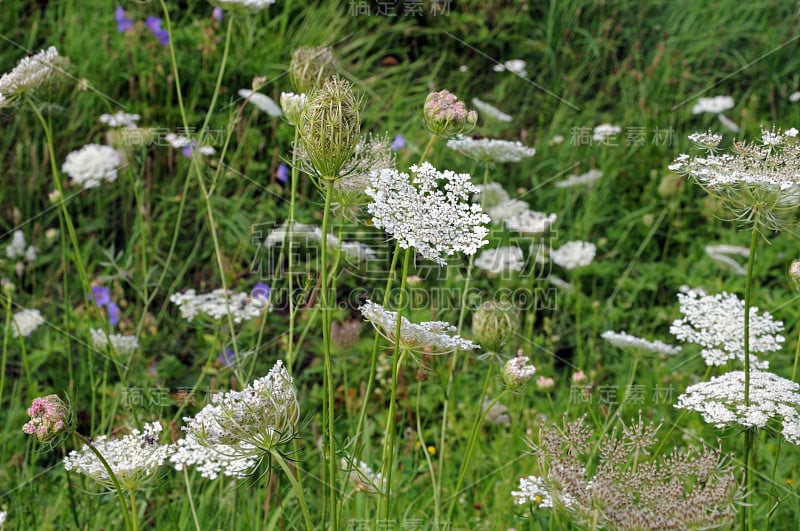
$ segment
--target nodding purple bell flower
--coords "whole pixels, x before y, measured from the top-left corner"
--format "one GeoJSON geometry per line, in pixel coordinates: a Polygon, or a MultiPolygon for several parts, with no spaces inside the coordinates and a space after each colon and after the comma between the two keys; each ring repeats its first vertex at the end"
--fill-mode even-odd
{"type": "Polygon", "coordinates": [[[89,301],[94,301],[98,307],[105,308],[111,325],[115,326],[119,323],[121,316],[121,310],[119,306],[111,300],[109,288],[104,286],[92,286],[92,292],[88,297],[89,301]]]}
{"type": "Polygon", "coordinates": [[[215,7],[212,12],[212,18],[220,23],[223,19],[223,11],[221,7],[215,7]]]}
{"type": "Polygon", "coordinates": [[[118,32],[123,33],[133,28],[134,24],[133,20],[127,17],[123,8],[118,5],[115,10],[115,18],[118,25],[118,32]]]}
{"type": "Polygon", "coordinates": [[[169,38],[169,34],[167,30],[161,28],[161,19],[157,17],[148,17],[145,22],[146,27],[150,30],[159,41],[162,45],[167,46],[170,42],[169,38]]]}
{"type": "Polygon", "coordinates": [[[261,299],[268,300],[270,293],[270,285],[263,283],[257,283],[251,291],[250,297],[254,299],[261,299]]]}

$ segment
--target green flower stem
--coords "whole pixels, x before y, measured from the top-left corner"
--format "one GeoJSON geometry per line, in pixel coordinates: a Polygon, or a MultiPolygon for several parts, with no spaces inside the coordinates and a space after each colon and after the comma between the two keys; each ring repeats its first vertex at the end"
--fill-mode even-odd
{"type": "Polygon", "coordinates": [[[183,468],[183,476],[187,491],[187,495],[194,524],[196,531],[201,531],[201,529],[195,506],[191,489],[191,486],[188,475],[188,470],[185,465],[183,468]]]}
{"type": "Polygon", "coordinates": [[[440,515],[439,511],[440,501],[438,497],[438,491],[435,487],[437,483],[435,471],[430,454],[427,450],[427,444],[422,435],[423,429],[421,421],[420,406],[422,400],[421,393],[422,381],[418,379],[417,384],[416,411],[416,420],[417,436],[423,452],[431,479],[431,486],[433,487],[434,505],[435,513],[434,518],[434,522],[440,522],[440,515]]]}
{"type": "Polygon", "coordinates": [[[397,393],[397,383],[401,361],[404,353],[401,349],[400,344],[402,340],[401,329],[406,284],[412,248],[410,245],[405,249],[398,304],[393,357],[392,378],[389,410],[387,415],[386,432],[389,441],[388,448],[384,446],[384,455],[382,461],[384,465],[383,475],[386,479],[385,518],[389,518],[391,514],[391,485],[394,448],[396,439],[395,418],[395,409],[397,393]]]}
{"type": "MultiPolygon", "coordinates": [[[[758,224],[758,215],[756,214],[751,232],[751,236],[745,285],[744,318],[744,370],[745,374],[744,383],[744,404],[747,409],[750,405],[750,310],[752,302],[752,281],[758,234],[756,228],[758,224]]],[[[745,483],[746,487],[745,498],[743,505],[744,510],[743,527],[744,531],[753,530],[753,522],[752,497],[754,480],[751,459],[754,432],[754,428],[745,428],[745,435],[744,461],[745,469],[745,483]]]]}
{"type": "Polygon", "coordinates": [[[451,501],[447,513],[446,521],[451,521],[454,509],[457,502],[460,491],[471,461],[479,429],[488,412],[498,400],[494,400],[490,406],[484,409],[484,402],[486,398],[494,364],[490,362],[489,365],[480,397],[478,403],[481,409],[475,419],[468,441],[467,450],[460,468],[455,488],[454,493],[451,497],[451,501]]]}
{"type": "MultiPolygon", "coordinates": [[[[327,237],[330,220],[330,215],[334,178],[322,179],[326,183],[325,194],[325,204],[323,214],[322,231],[320,275],[321,279],[321,307],[323,322],[324,384],[325,396],[323,417],[326,417],[327,427],[327,450],[324,454],[328,461],[328,482],[331,525],[332,529],[338,529],[336,474],[334,419],[334,387],[331,353],[331,314],[333,301],[329,301],[329,275],[327,271],[327,237]]],[[[331,270],[331,275],[335,274],[331,270]]]]}
{"type": "Polygon", "coordinates": [[[5,382],[8,347],[8,341],[11,334],[11,298],[5,295],[3,298],[5,309],[5,314],[2,353],[2,360],[0,360],[0,386],[0,406],[2,406],[2,400],[5,382]]]}
{"type": "Polygon", "coordinates": [[[124,497],[122,488],[113,470],[104,457],[91,442],[88,438],[77,432],[73,432],[90,450],[96,456],[108,473],[115,490],[122,511],[126,526],[129,531],[136,531],[137,528],[133,524],[129,513],[127,504],[124,497]]]}
{"type": "Polygon", "coordinates": [[[222,60],[221,60],[218,74],[214,90],[212,94],[212,98],[207,111],[203,124],[200,130],[201,134],[205,132],[211,118],[221,88],[222,80],[229,54],[234,16],[228,16],[228,22],[226,30],[226,34],[222,60]]]}
{"type": "Polygon", "coordinates": [[[281,454],[274,449],[270,449],[269,452],[271,458],[277,462],[286,475],[290,482],[296,495],[302,511],[307,531],[314,531],[315,527],[311,519],[308,507],[306,503],[302,486],[297,480],[281,454]]]}
{"type": "MultiPolygon", "coordinates": [[[[296,148],[300,140],[299,128],[295,127],[292,157],[291,177],[289,210],[287,222],[287,231],[284,243],[288,246],[288,252],[287,256],[288,264],[287,279],[288,291],[289,319],[288,352],[293,354],[294,338],[295,310],[293,291],[294,254],[292,249],[295,219],[295,214],[298,177],[296,148]]],[[[287,360],[289,374],[292,375],[292,360],[287,360]]]]}
{"type": "Polygon", "coordinates": [[[133,489],[129,489],[129,494],[131,510],[132,526],[133,531],[138,531],[137,508],[135,496],[135,492],[133,489]]]}

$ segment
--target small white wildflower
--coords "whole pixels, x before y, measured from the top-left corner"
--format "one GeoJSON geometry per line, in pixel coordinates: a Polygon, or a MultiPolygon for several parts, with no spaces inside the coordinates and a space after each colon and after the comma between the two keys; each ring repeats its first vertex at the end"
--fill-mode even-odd
{"type": "Polygon", "coordinates": [[[620,133],[621,133],[622,129],[618,126],[613,125],[611,124],[606,123],[596,126],[593,130],[593,134],[592,141],[603,142],[612,137],[620,133]]]}
{"type": "Polygon", "coordinates": [[[15,230],[12,236],[12,241],[6,248],[6,255],[10,260],[14,260],[24,258],[27,262],[31,262],[35,261],[37,256],[35,247],[27,245],[24,234],[21,230],[15,230]]]}
{"type": "Polygon", "coordinates": [[[595,245],[589,242],[579,241],[571,241],[566,243],[558,249],[551,250],[550,255],[551,260],[558,265],[566,269],[573,269],[591,264],[595,257],[596,251],[595,245]]]}
{"type": "Polygon", "coordinates": [[[526,356],[518,356],[508,360],[504,366],[503,377],[504,381],[508,387],[513,388],[520,387],[533,377],[536,371],[534,366],[529,364],[529,358],[526,356]]]}
{"type": "Polygon", "coordinates": [[[490,216],[489,208],[499,205],[509,200],[510,196],[501,184],[496,182],[489,182],[484,185],[476,185],[475,187],[477,191],[473,196],[472,200],[481,204],[490,216]]]}
{"type": "Polygon", "coordinates": [[[442,265],[446,263],[442,255],[450,256],[460,251],[470,256],[489,241],[485,239],[489,231],[484,225],[491,219],[483,213],[480,206],[468,202],[470,194],[477,191],[468,174],[458,174],[448,170],[441,172],[425,161],[421,166],[412,166],[411,171],[417,175],[412,183],[408,174],[385,168],[371,175],[371,186],[364,191],[374,200],[368,205],[374,226],[383,229],[397,239],[402,248],[414,247],[420,255],[442,265]],[[444,181],[444,192],[438,188],[440,181],[444,181]]]}
{"type": "Polygon", "coordinates": [[[539,508],[553,508],[553,502],[548,490],[544,485],[543,481],[539,476],[531,476],[520,478],[518,490],[510,492],[516,505],[534,504],[539,508]]]}
{"type": "Polygon", "coordinates": [[[59,54],[56,48],[52,46],[32,56],[23,58],[11,72],[4,74],[0,78],[0,108],[8,104],[16,97],[26,92],[33,92],[48,81],[60,61],[66,61],[59,54]]]}
{"type": "MultiPolygon", "coordinates": [[[[723,293],[710,296],[700,289],[677,294],[683,318],[674,321],[669,330],[678,340],[697,344],[703,347],[701,354],[708,366],[721,366],[733,358],[744,362],[744,302],[734,294],[723,293]]],[[[768,369],[769,363],[758,358],[752,353],[766,353],[780,350],[785,339],[780,333],[783,329],[783,322],[774,321],[768,311],[759,316],[757,307],[751,307],[749,321],[751,362],[755,368],[768,369]]]]}
{"type": "Polygon", "coordinates": [[[372,173],[383,170],[396,170],[396,153],[391,147],[391,143],[387,135],[380,136],[369,134],[362,137],[357,144],[354,155],[349,163],[345,165],[340,174],[341,178],[334,181],[334,188],[346,194],[362,194],[369,187],[372,173]]]}
{"type": "Polygon", "coordinates": [[[62,167],[63,171],[70,176],[74,183],[86,189],[99,186],[103,182],[113,182],[118,178],[117,170],[124,161],[113,147],[95,144],[88,144],[79,149],[68,154],[62,167]]]}
{"type": "Polygon", "coordinates": [[[124,127],[128,129],[137,129],[137,123],[140,118],[140,114],[131,114],[119,111],[114,114],[103,114],[99,117],[99,121],[113,128],[124,127]]]}
{"type": "MultiPolygon", "coordinates": [[[[406,349],[410,352],[420,352],[427,348],[431,348],[433,352],[423,351],[428,354],[446,354],[458,350],[467,350],[479,348],[476,344],[457,335],[453,335],[458,329],[448,323],[440,321],[425,322],[418,324],[410,322],[406,317],[401,317],[400,340],[401,347],[406,349]]],[[[358,309],[366,320],[370,321],[378,332],[390,342],[395,342],[397,326],[397,312],[386,311],[381,305],[368,301],[358,309]]]]}
{"type": "Polygon", "coordinates": [[[500,247],[483,250],[476,260],[474,260],[474,266],[493,274],[501,274],[522,271],[525,264],[522,251],[518,246],[502,246],[500,247]]]}
{"type": "Polygon", "coordinates": [[[276,0],[212,0],[211,3],[225,9],[238,10],[245,10],[251,12],[256,12],[264,9],[274,4],[276,0]]]}
{"type": "Polygon", "coordinates": [[[482,114],[492,119],[503,122],[511,122],[513,117],[501,111],[495,107],[477,98],[473,98],[472,101],[473,106],[482,114]]]}
{"type": "MultiPolygon", "coordinates": [[[[159,422],[145,424],[143,433],[136,429],[119,439],[111,440],[104,435],[92,439],[92,444],[105,459],[122,487],[129,490],[136,489],[148,480],[153,478],[157,469],[173,451],[172,445],[159,445],[157,441],[158,434],[163,430],[159,422]]],[[[84,446],[80,451],[73,450],[64,460],[64,466],[66,470],[77,472],[88,476],[98,483],[110,489],[115,488],[106,469],[97,457],[88,447],[84,446]]]]}
{"type": "Polygon", "coordinates": [[[307,102],[307,96],[305,93],[299,94],[288,92],[282,92],[280,98],[280,105],[283,111],[284,116],[290,125],[299,125],[302,118],[303,112],[307,102]]]}
{"type": "MultiPolygon", "coordinates": [[[[297,223],[293,223],[292,238],[294,244],[311,242],[318,243],[322,242],[322,233],[320,227],[312,225],[297,223]]],[[[345,255],[359,261],[363,261],[375,258],[377,255],[376,251],[367,245],[355,240],[341,242],[341,252],[345,255]]],[[[286,238],[289,232],[287,222],[269,232],[263,244],[267,248],[277,245],[281,245],[286,238]]],[[[328,234],[327,241],[329,248],[336,249],[339,247],[339,238],[332,234],[328,234]]]]}
{"type": "MultiPolygon", "coordinates": [[[[713,151],[718,146],[722,139],[722,135],[717,134],[709,130],[705,132],[696,132],[688,135],[688,139],[699,147],[708,150],[713,151]]],[[[681,154],[676,162],[684,163],[689,161],[689,156],[685,154],[681,154]]]]}
{"type": "Polygon", "coordinates": [[[251,297],[246,293],[228,291],[226,297],[226,291],[221,288],[205,294],[197,294],[193,288],[183,293],[177,293],[170,296],[170,301],[179,306],[182,316],[190,322],[200,313],[205,314],[216,320],[222,319],[230,313],[234,322],[238,323],[258,317],[268,306],[263,299],[256,297],[251,297]]]}
{"type": "Polygon", "coordinates": [[[623,349],[629,348],[634,350],[647,351],[670,355],[674,355],[680,353],[683,348],[667,344],[659,340],[652,341],[634,336],[625,332],[616,332],[608,330],[604,332],[601,337],[616,347],[623,349]]]}
{"type": "Polygon", "coordinates": [[[505,220],[505,224],[508,229],[514,231],[527,234],[542,234],[548,230],[557,219],[557,215],[554,213],[547,214],[527,209],[514,216],[510,217],[505,220]]]}
{"type": "Polygon", "coordinates": [[[35,309],[26,309],[19,312],[14,313],[12,317],[12,321],[11,325],[13,337],[17,337],[21,336],[26,337],[30,336],[40,325],[44,323],[44,320],[39,310],[35,309]]]}
{"type": "Polygon", "coordinates": [[[509,199],[500,203],[484,208],[494,223],[498,223],[506,221],[510,219],[519,217],[529,211],[529,206],[527,202],[517,199],[509,199]]]}
{"type": "Polygon", "coordinates": [[[746,274],[745,268],[728,255],[735,255],[747,258],[749,257],[749,249],[741,246],[720,244],[722,245],[710,245],[705,247],[706,254],[713,260],[719,263],[726,265],[736,273],[742,276],[746,274]]]}
{"type": "Polygon", "coordinates": [[[678,397],[677,408],[700,412],[705,421],[719,428],[734,424],[749,427],[763,428],[770,419],[778,416],[782,417],[783,435],[790,442],[800,446],[800,384],[766,371],[752,370],[750,376],[749,407],[744,404],[744,371],[733,371],[713,378],[707,382],[702,382],[689,386],[683,394],[678,397]]]}
{"type": "Polygon", "coordinates": [[[592,169],[585,173],[580,175],[570,175],[565,179],[554,184],[556,188],[567,188],[586,185],[590,186],[603,176],[603,172],[597,169],[592,169]]]}
{"type": "Polygon", "coordinates": [[[106,335],[105,331],[98,329],[90,329],[91,337],[94,348],[105,350],[108,345],[109,340],[115,353],[124,355],[133,353],[138,347],[138,339],[134,336],[126,336],[118,334],[112,334],[106,335]]]}
{"type": "MultiPolygon", "coordinates": [[[[0,529],[5,524],[7,517],[7,512],[5,511],[0,511],[0,529]]],[[[1,105],[2,101],[0,101],[0,103],[1,105]]]]}
{"type": "Polygon", "coordinates": [[[800,101],[800,91],[796,91],[792,93],[791,93],[788,98],[790,102],[794,103],[795,102],[800,101]]]}
{"type": "Polygon", "coordinates": [[[704,113],[719,114],[726,110],[730,109],[734,107],[734,99],[730,96],[724,96],[718,96],[707,98],[700,98],[691,110],[694,115],[704,113]]]}
{"type": "Polygon", "coordinates": [[[249,456],[253,448],[243,445],[247,451],[244,456],[240,455],[237,447],[221,444],[202,444],[194,434],[186,433],[184,437],[177,442],[174,448],[174,452],[170,457],[170,461],[176,470],[181,471],[186,467],[195,467],[202,477],[213,480],[221,474],[228,477],[242,478],[251,474],[257,464],[257,460],[249,456]]]}
{"type": "Polygon", "coordinates": [[[247,101],[255,106],[260,110],[272,117],[280,117],[282,113],[281,108],[267,95],[248,89],[239,89],[238,94],[247,101]]]}
{"type": "Polygon", "coordinates": [[[386,480],[380,472],[375,472],[364,462],[360,460],[351,460],[347,458],[341,458],[341,466],[344,471],[349,472],[348,478],[350,483],[357,492],[376,494],[382,494],[386,493],[386,480]]]}
{"type": "Polygon", "coordinates": [[[493,70],[496,72],[508,71],[518,75],[522,77],[527,77],[528,73],[525,69],[527,63],[523,60],[515,59],[506,61],[502,64],[498,63],[494,65],[493,70]]]}
{"type": "Polygon", "coordinates": [[[512,142],[504,140],[483,138],[477,139],[461,135],[448,141],[446,146],[462,154],[479,161],[498,162],[519,162],[523,159],[533,156],[536,152],[535,148],[524,146],[521,142],[517,141],[512,142]]]}

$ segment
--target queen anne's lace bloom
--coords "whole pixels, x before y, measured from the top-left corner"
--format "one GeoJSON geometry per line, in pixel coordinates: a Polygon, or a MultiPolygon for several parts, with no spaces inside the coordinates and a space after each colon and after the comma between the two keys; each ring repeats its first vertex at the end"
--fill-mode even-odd
{"type": "Polygon", "coordinates": [[[117,178],[117,170],[123,161],[121,157],[113,147],[95,144],[88,144],[79,149],[68,154],[63,165],[62,170],[69,175],[74,183],[86,189],[99,186],[103,182],[114,182],[117,178]]]}
{"type": "Polygon", "coordinates": [[[568,188],[586,185],[592,185],[603,176],[603,171],[596,169],[592,169],[585,173],[580,175],[571,175],[559,182],[555,183],[555,188],[568,188]]]}
{"type": "Polygon", "coordinates": [[[291,92],[282,92],[280,98],[280,104],[283,111],[283,115],[290,124],[297,126],[302,119],[302,114],[307,102],[307,95],[304,93],[298,94],[291,92]]]}
{"type": "Polygon", "coordinates": [[[557,219],[557,215],[554,213],[547,214],[531,210],[527,208],[517,214],[505,219],[505,224],[508,229],[518,232],[528,234],[542,234],[546,232],[557,219]]]}
{"type": "Polygon", "coordinates": [[[221,444],[202,444],[194,434],[186,432],[186,435],[176,443],[174,452],[170,457],[170,461],[174,466],[176,470],[181,470],[185,467],[196,467],[202,477],[214,480],[221,474],[229,477],[240,478],[248,476],[253,470],[257,464],[257,460],[248,456],[256,449],[250,445],[243,443],[237,447],[221,444]]]}
{"type": "Polygon", "coordinates": [[[483,250],[474,262],[474,266],[493,274],[501,274],[522,271],[525,264],[522,251],[519,247],[513,246],[504,246],[496,248],[483,250]]]}
{"type": "MultiPolygon", "coordinates": [[[[163,427],[157,422],[145,424],[143,433],[136,429],[119,439],[110,440],[104,435],[91,440],[93,445],[109,464],[121,486],[125,489],[135,489],[154,476],[157,469],[173,451],[173,445],[158,445],[157,438],[163,427]]],[[[98,483],[108,488],[114,487],[106,469],[97,457],[88,447],[84,446],[80,451],[73,450],[64,460],[65,470],[74,471],[88,476],[98,483]]]]}
{"type": "Polygon", "coordinates": [[[477,191],[468,174],[458,174],[448,170],[441,172],[425,161],[421,166],[412,166],[411,171],[416,175],[412,185],[410,175],[388,168],[372,174],[371,186],[364,191],[374,200],[368,206],[374,225],[387,231],[397,240],[402,248],[414,247],[420,255],[442,265],[446,263],[442,255],[450,256],[457,252],[471,255],[488,242],[485,238],[489,230],[482,225],[491,220],[483,213],[480,206],[468,202],[470,195],[477,191]],[[444,181],[444,191],[439,189],[437,181],[444,181]]]}
{"type": "Polygon", "coordinates": [[[35,261],[37,256],[36,247],[27,245],[24,234],[21,230],[15,230],[12,237],[12,242],[6,248],[6,256],[12,260],[20,259],[24,258],[26,261],[31,262],[35,261]]]}
{"type": "Polygon", "coordinates": [[[508,360],[504,366],[503,377],[505,383],[511,388],[519,387],[527,382],[535,374],[536,370],[535,366],[529,364],[529,357],[520,355],[508,360]]]}
{"type": "Polygon", "coordinates": [[[14,98],[25,92],[34,91],[45,83],[51,76],[57,63],[64,60],[59,54],[56,48],[52,46],[32,56],[23,58],[11,72],[4,74],[0,78],[0,109],[14,98]]]}
{"type": "MultiPolygon", "coordinates": [[[[411,352],[424,352],[430,354],[445,354],[453,351],[480,348],[476,344],[457,335],[453,335],[458,329],[448,323],[440,321],[423,322],[419,324],[413,323],[401,315],[400,346],[411,352]]],[[[365,305],[359,308],[363,316],[370,321],[378,332],[389,341],[394,342],[397,328],[397,313],[386,310],[380,305],[368,300],[365,305]]]]}
{"type": "Polygon", "coordinates": [[[733,371],[713,378],[709,381],[695,384],[688,387],[683,395],[679,396],[676,407],[701,413],[705,421],[721,428],[733,424],[749,427],[763,428],[771,418],[779,416],[783,419],[783,434],[787,441],[800,446],[800,384],[791,381],[767,371],[753,370],[750,374],[749,407],[744,402],[744,371],[733,371]]]}
{"type": "Polygon", "coordinates": [[[620,133],[621,133],[622,129],[618,126],[613,125],[611,124],[605,123],[595,127],[593,130],[593,141],[601,142],[602,143],[620,133]]]}
{"type": "Polygon", "coordinates": [[[495,107],[477,98],[473,98],[472,101],[473,106],[484,115],[492,119],[503,122],[511,122],[513,117],[501,111],[495,107]]]}
{"type": "Polygon", "coordinates": [[[238,9],[252,12],[256,12],[264,9],[275,3],[276,0],[212,0],[212,4],[216,5],[224,9],[229,9],[234,10],[238,9]]]}
{"type": "Polygon", "coordinates": [[[28,337],[45,321],[38,309],[26,309],[14,314],[12,318],[11,328],[14,337],[20,337],[18,336],[28,337]]]}
{"type": "Polygon", "coordinates": [[[624,332],[616,332],[608,330],[604,332],[601,337],[616,347],[623,349],[632,349],[642,351],[647,351],[671,355],[677,354],[682,350],[681,347],[670,345],[658,340],[652,341],[637,337],[624,332]]]}
{"type": "MultiPolygon", "coordinates": [[[[196,447],[195,442],[212,452],[219,453],[229,459],[235,459],[233,466],[244,466],[244,460],[261,458],[268,452],[295,437],[299,418],[299,406],[291,378],[280,359],[266,376],[258,379],[241,391],[231,391],[214,395],[211,403],[205,407],[193,418],[184,418],[186,425],[182,429],[195,440],[184,444],[188,448],[196,447]]],[[[217,458],[219,466],[226,470],[230,462],[217,458]]],[[[209,463],[212,468],[218,464],[209,463]]]]}
{"type": "Polygon", "coordinates": [[[708,98],[700,98],[692,109],[692,114],[700,114],[705,113],[718,114],[734,107],[734,99],[730,96],[721,95],[708,98]]]}
{"type": "Polygon", "coordinates": [[[541,478],[537,476],[531,476],[520,478],[519,485],[519,490],[510,492],[515,504],[520,505],[524,505],[530,503],[534,504],[540,508],[553,508],[553,503],[549,491],[545,486],[541,478]]]}
{"type": "Polygon", "coordinates": [[[596,253],[596,249],[595,245],[589,242],[577,241],[570,241],[561,246],[560,248],[551,250],[550,255],[551,260],[558,265],[566,269],[573,269],[591,264],[594,259],[596,253]]]}
{"type": "Polygon", "coordinates": [[[282,113],[281,108],[267,95],[248,89],[240,89],[238,92],[239,95],[265,113],[272,117],[280,117],[282,113]]]}
{"type": "Polygon", "coordinates": [[[534,155],[536,151],[535,148],[527,147],[523,145],[518,141],[513,142],[504,140],[494,139],[475,139],[465,136],[460,136],[447,142],[448,147],[462,154],[479,161],[502,162],[519,162],[523,159],[534,155]]]}
{"type": "MultiPolygon", "coordinates": [[[[734,358],[744,362],[744,302],[733,294],[723,293],[715,295],[708,295],[700,289],[678,294],[680,310],[684,317],[673,322],[669,331],[679,340],[697,344],[705,348],[700,352],[708,366],[719,366],[734,358]]],[[[751,353],[765,353],[779,351],[785,339],[780,333],[784,328],[782,322],[773,320],[768,311],[759,316],[757,307],[751,307],[749,321],[751,362],[755,368],[768,369],[769,363],[756,357],[751,353]]]]}
{"type": "Polygon", "coordinates": [[[106,335],[105,331],[98,329],[90,329],[92,343],[95,348],[104,350],[110,342],[114,350],[117,354],[132,354],[138,347],[138,339],[134,336],[126,336],[118,334],[112,334],[106,335]]]}
{"type": "Polygon", "coordinates": [[[261,297],[252,297],[246,293],[240,293],[229,291],[226,298],[226,290],[218,289],[206,294],[197,294],[193,288],[183,293],[173,294],[169,300],[179,306],[182,316],[190,322],[200,313],[208,315],[214,319],[219,320],[225,317],[230,313],[234,322],[238,324],[245,320],[249,320],[258,317],[269,305],[268,300],[261,297]]]}
{"type": "Polygon", "coordinates": [[[103,114],[99,117],[99,121],[113,128],[124,127],[128,129],[137,129],[137,123],[140,118],[140,114],[131,114],[119,111],[114,114],[103,114]]]}

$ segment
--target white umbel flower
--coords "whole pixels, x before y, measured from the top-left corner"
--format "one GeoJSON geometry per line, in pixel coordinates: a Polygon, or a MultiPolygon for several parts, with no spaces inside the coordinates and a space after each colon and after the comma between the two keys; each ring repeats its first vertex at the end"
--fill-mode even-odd
{"type": "Polygon", "coordinates": [[[502,246],[500,247],[483,250],[474,262],[474,266],[492,274],[502,274],[522,271],[525,264],[522,251],[518,246],[502,246]]]}
{"type": "Polygon", "coordinates": [[[488,213],[488,209],[501,204],[509,200],[510,196],[500,183],[492,181],[485,184],[474,186],[478,191],[473,197],[473,202],[479,202],[488,213]]]}
{"type": "Polygon", "coordinates": [[[539,476],[531,476],[520,478],[518,490],[510,492],[516,505],[534,504],[539,508],[553,508],[553,502],[548,490],[539,476]]]}
{"type": "Polygon", "coordinates": [[[750,374],[750,406],[744,404],[744,371],[729,372],[713,378],[709,381],[695,384],[688,387],[684,394],[680,395],[675,407],[700,412],[705,421],[721,428],[734,424],[746,427],[763,428],[771,418],[781,416],[783,426],[782,433],[788,442],[798,445],[800,440],[800,384],[767,371],[753,370],[750,374]]]}
{"type": "Polygon", "coordinates": [[[570,175],[565,179],[554,184],[556,188],[569,188],[581,186],[591,186],[603,176],[603,171],[596,169],[592,169],[585,173],[580,175],[570,175]]]}
{"type": "Polygon", "coordinates": [[[266,376],[258,379],[241,391],[231,391],[214,395],[210,404],[206,406],[193,418],[184,418],[186,424],[182,429],[210,451],[216,451],[239,460],[257,459],[295,437],[299,420],[299,407],[292,379],[279,359],[266,376]]]}
{"type": "Polygon", "coordinates": [[[516,388],[525,384],[536,372],[535,366],[529,364],[529,357],[519,355],[508,360],[505,364],[503,374],[504,382],[511,388],[516,388]]]}
{"type": "Polygon", "coordinates": [[[746,269],[729,255],[735,255],[749,259],[749,249],[745,247],[733,245],[721,244],[719,245],[710,245],[705,247],[705,252],[712,260],[725,265],[737,274],[742,275],[746,274],[746,269]]]}
{"type": "Polygon", "coordinates": [[[62,170],[69,175],[74,183],[86,189],[97,187],[103,182],[114,182],[118,177],[117,171],[123,161],[121,157],[113,147],[95,144],[88,144],[79,149],[68,154],[63,165],[62,170]]]}
{"type": "Polygon", "coordinates": [[[36,248],[33,246],[28,246],[24,234],[21,230],[15,230],[12,236],[12,241],[6,248],[6,256],[11,260],[24,259],[29,262],[35,261],[37,256],[36,248]]]}
{"type": "Polygon", "coordinates": [[[303,111],[307,102],[307,95],[304,93],[298,94],[290,92],[282,92],[280,98],[280,103],[284,116],[289,123],[296,126],[299,125],[302,118],[303,111]]]}
{"type": "Polygon", "coordinates": [[[622,132],[621,127],[606,123],[605,123],[594,127],[592,141],[603,142],[612,137],[622,132]]]}
{"type": "MultiPolygon", "coordinates": [[[[136,429],[119,439],[109,439],[104,435],[92,439],[92,444],[105,459],[122,487],[131,490],[139,487],[154,476],[157,469],[173,451],[172,445],[158,445],[158,434],[163,430],[159,422],[145,424],[143,433],[136,429]]],[[[97,457],[88,447],[84,446],[80,451],[73,450],[64,460],[64,466],[66,470],[77,472],[88,476],[98,483],[110,489],[115,488],[106,469],[97,457]]]]}
{"type": "Polygon", "coordinates": [[[486,212],[494,223],[499,223],[524,215],[530,208],[527,202],[519,199],[509,199],[484,208],[486,212]]]}
{"type": "Polygon", "coordinates": [[[492,162],[519,162],[523,159],[533,156],[536,152],[535,148],[525,146],[518,141],[513,142],[504,140],[494,139],[475,139],[465,136],[460,136],[456,138],[448,140],[447,145],[450,148],[462,154],[479,161],[492,162]]]}
{"type": "Polygon", "coordinates": [[[692,114],[700,114],[705,113],[718,114],[734,107],[734,99],[730,96],[721,95],[708,98],[700,98],[692,109],[692,114]]]}
{"type": "Polygon", "coordinates": [[[608,330],[604,332],[601,337],[616,347],[623,349],[631,349],[641,351],[646,351],[670,355],[674,355],[681,352],[681,347],[670,345],[658,340],[652,341],[634,336],[625,332],[616,332],[608,330]]]}
{"type": "Polygon", "coordinates": [[[528,209],[525,210],[515,215],[505,219],[505,225],[510,230],[526,234],[542,234],[546,232],[557,219],[557,215],[554,213],[546,214],[528,209]]]}
{"type": "Polygon", "coordinates": [[[212,4],[216,5],[224,9],[237,10],[243,10],[251,12],[256,12],[264,9],[274,4],[276,0],[212,0],[212,4]]]}
{"type": "Polygon", "coordinates": [[[473,106],[483,115],[497,121],[506,122],[511,122],[513,117],[501,111],[495,107],[477,98],[473,98],[472,101],[473,106]]]}
{"type": "Polygon", "coordinates": [[[551,260],[558,265],[566,269],[573,269],[591,264],[595,257],[596,251],[595,245],[589,242],[579,241],[571,241],[566,243],[558,249],[551,250],[550,255],[551,260]]]}
{"type": "Polygon", "coordinates": [[[90,329],[91,337],[94,348],[105,350],[110,340],[111,344],[115,353],[124,355],[133,353],[138,347],[138,339],[134,336],[126,336],[118,334],[112,334],[106,335],[105,331],[98,329],[90,329]]]}
{"type": "MultiPolygon", "coordinates": [[[[468,350],[480,347],[476,344],[457,335],[453,335],[458,329],[448,323],[440,321],[423,322],[419,324],[413,323],[401,316],[400,343],[401,347],[411,352],[424,352],[428,354],[444,354],[459,350],[468,350]]],[[[368,300],[364,305],[359,308],[363,316],[372,323],[376,330],[385,338],[391,342],[395,342],[397,326],[397,313],[386,310],[380,305],[368,300]]]]}
{"type": "Polygon", "coordinates": [[[239,89],[238,94],[247,101],[255,106],[260,110],[272,117],[280,117],[282,114],[281,108],[267,95],[248,89],[239,89]]]}
{"type": "Polygon", "coordinates": [[[103,114],[99,117],[99,121],[113,128],[123,127],[129,129],[137,129],[137,123],[140,118],[140,114],[131,114],[119,111],[113,114],[103,114]]]}
{"type": "Polygon", "coordinates": [[[448,170],[441,172],[425,161],[421,166],[412,166],[410,171],[416,175],[412,185],[410,175],[390,169],[372,173],[371,186],[364,191],[374,200],[368,205],[368,210],[373,217],[373,224],[391,234],[399,243],[402,248],[414,247],[420,255],[442,265],[447,264],[443,256],[450,256],[460,251],[470,256],[489,241],[485,239],[488,229],[483,225],[491,221],[478,205],[469,203],[469,195],[477,191],[468,174],[458,174],[448,170]],[[444,180],[444,191],[440,190],[438,184],[444,180]]]}
{"type": "Polygon", "coordinates": [[[63,60],[55,47],[51,46],[46,50],[41,51],[33,56],[23,58],[11,72],[4,74],[0,78],[0,108],[11,102],[13,98],[25,92],[31,92],[43,85],[50,77],[59,61],[63,60]]]}
{"type": "MultiPolygon", "coordinates": [[[[708,366],[720,366],[735,358],[744,363],[744,302],[735,295],[726,293],[708,295],[700,289],[677,294],[683,318],[674,321],[669,330],[678,340],[697,344],[703,347],[701,354],[708,366]]],[[[785,339],[780,333],[784,329],[782,321],[774,321],[768,311],[759,316],[757,307],[751,307],[749,321],[751,362],[755,368],[764,369],[769,368],[769,363],[756,357],[753,353],[768,353],[780,350],[785,339]]]]}
{"type": "Polygon", "coordinates": [[[11,329],[14,337],[20,337],[18,336],[28,337],[45,321],[38,309],[26,309],[19,312],[14,313],[12,317],[11,329]]]}
{"type": "Polygon", "coordinates": [[[269,305],[264,299],[257,297],[251,297],[246,293],[228,291],[226,298],[226,290],[218,289],[206,294],[197,294],[193,288],[183,293],[177,293],[170,296],[170,301],[179,306],[182,316],[190,322],[199,314],[205,314],[216,320],[222,319],[230,313],[234,322],[238,323],[258,317],[269,305]]]}
{"type": "Polygon", "coordinates": [[[173,453],[169,458],[175,469],[180,471],[187,467],[195,467],[200,473],[202,477],[213,480],[221,474],[228,477],[241,478],[248,476],[253,471],[257,464],[257,460],[248,456],[254,448],[243,443],[242,447],[246,450],[246,455],[238,455],[241,453],[237,447],[221,444],[213,444],[205,445],[200,442],[196,436],[187,432],[184,437],[177,442],[173,453]]]}

